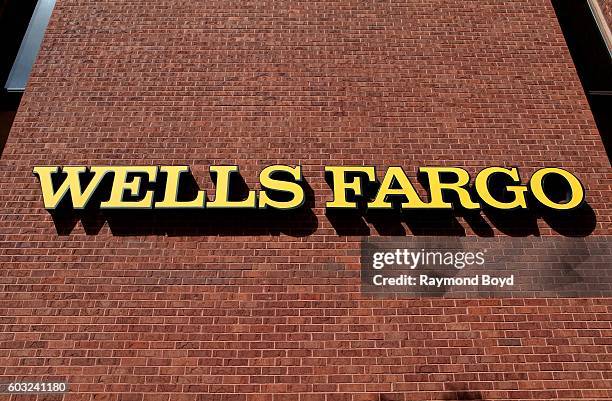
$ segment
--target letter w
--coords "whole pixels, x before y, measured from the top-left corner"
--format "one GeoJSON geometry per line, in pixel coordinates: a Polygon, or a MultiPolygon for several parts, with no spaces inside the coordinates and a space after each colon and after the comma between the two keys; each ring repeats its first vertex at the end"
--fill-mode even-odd
{"type": "Polygon", "coordinates": [[[56,209],[58,205],[64,198],[69,191],[73,209],[84,209],[96,189],[106,174],[111,170],[92,168],[91,171],[95,174],[84,190],[81,189],[80,175],[88,170],[85,166],[75,166],[63,167],[62,170],[67,176],[63,182],[55,192],[52,177],[52,176],[58,173],[59,167],[50,166],[40,167],[38,166],[33,168],[33,173],[39,177],[43,196],[44,205],[45,209],[56,209]]]}

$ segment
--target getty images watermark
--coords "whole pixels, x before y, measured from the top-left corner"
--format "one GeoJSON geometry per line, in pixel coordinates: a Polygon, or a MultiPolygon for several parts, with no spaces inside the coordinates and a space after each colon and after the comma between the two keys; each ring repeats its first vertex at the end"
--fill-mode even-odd
{"type": "Polygon", "coordinates": [[[361,245],[361,272],[362,292],[377,295],[398,297],[456,297],[460,298],[481,297],[581,297],[612,296],[612,247],[609,239],[604,237],[595,238],[533,237],[524,238],[436,237],[389,237],[383,238],[365,238],[361,245]]]}
{"type": "MultiPolygon", "coordinates": [[[[487,249],[477,252],[453,251],[427,251],[423,249],[416,251],[404,248],[391,251],[381,251],[373,253],[372,264],[374,270],[383,270],[385,266],[402,267],[411,271],[415,270],[419,267],[437,267],[441,266],[454,268],[459,270],[473,266],[485,266],[487,249]]],[[[502,287],[514,285],[514,273],[507,276],[497,277],[486,274],[477,274],[472,276],[452,277],[441,277],[424,274],[401,274],[397,276],[387,277],[381,273],[373,276],[372,283],[376,286],[434,286],[438,288],[445,286],[491,286],[502,287]]]]}

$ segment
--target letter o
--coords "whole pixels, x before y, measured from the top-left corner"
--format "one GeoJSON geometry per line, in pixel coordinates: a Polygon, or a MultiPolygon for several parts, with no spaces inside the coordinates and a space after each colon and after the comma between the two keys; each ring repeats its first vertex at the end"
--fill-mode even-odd
{"type": "Polygon", "coordinates": [[[547,207],[558,210],[568,210],[573,209],[581,205],[584,199],[584,190],[579,180],[572,174],[565,170],[558,168],[544,168],[535,172],[531,178],[529,184],[532,193],[537,200],[542,204],[547,207]],[[543,186],[543,181],[546,176],[552,174],[560,176],[569,184],[571,191],[571,198],[566,203],[557,203],[550,199],[545,192],[543,186]]]}

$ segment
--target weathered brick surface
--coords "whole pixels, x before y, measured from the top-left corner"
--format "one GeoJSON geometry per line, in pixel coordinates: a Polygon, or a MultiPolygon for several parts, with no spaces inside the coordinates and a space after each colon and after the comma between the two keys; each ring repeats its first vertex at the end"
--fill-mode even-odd
{"type": "Polygon", "coordinates": [[[612,27],[612,1],[608,0],[598,0],[603,13],[604,14],[609,26],[612,27]]]}
{"type": "Polygon", "coordinates": [[[372,222],[332,225],[323,208],[331,193],[321,174],[324,164],[403,165],[409,172],[421,165],[461,165],[473,171],[489,165],[518,165],[528,174],[538,167],[556,165],[570,169],[584,181],[593,217],[567,223],[532,220],[499,221],[485,216],[477,222],[462,218],[435,228],[432,221],[393,227],[393,234],[449,233],[453,235],[610,235],[611,168],[549,0],[435,0],[383,2],[343,1],[215,1],[59,0],[37,63],[0,163],[0,374],[3,380],[63,378],[71,383],[71,393],[62,399],[161,400],[361,400],[539,399],[588,400],[612,399],[612,303],[610,299],[377,300],[359,294],[359,235],[389,233],[372,222]],[[165,220],[163,230],[145,218],[138,224],[119,215],[111,228],[99,216],[58,228],[42,206],[38,184],[31,172],[34,165],[144,164],[190,164],[201,187],[213,190],[207,171],[210,164],[237,163],[251,188],[261,167],[275,163],[302,164],[314,195],[312,212],[290,222],[228,217],[224,220],[165,220]]]}

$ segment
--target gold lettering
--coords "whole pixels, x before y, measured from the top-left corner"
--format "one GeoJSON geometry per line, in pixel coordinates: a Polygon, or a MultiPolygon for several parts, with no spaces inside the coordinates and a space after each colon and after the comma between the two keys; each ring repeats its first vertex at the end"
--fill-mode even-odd
{"type": "Polygon", "coordinates": [[[529,183],[531,191],[535,198],[543,205],[556,210],[568,210],[573,209],[581,205],[585,198],[584,190],[579,180],[574,175],[563,169],[557,168],[544,168],[535,172],[531,178],[529,183]],[[552,174],[557,175],[563,178],[569,184],[571,191],[571,196],[565,203],[557,203],[550,199],[543,188],[543,182],[546,176],[552,174]]]}
{"type": "Polygon", "coordinates": [[[241,208],[252,209],[256,208],[257,197],[255,191],[250,190],[246,199],[238,201],[230,201],[229,196],[230,188],[229,186],[231,174],[240,172],[238,166],[211,166],[209,170],[213,173],[216,173],[216,192],[215,199],[206,206],[209,208],[241,208]]]}
{"type": "Polygon", "coordinates": [[[163,200],[155,203],[155,208],[174,208],[178,209],[197,208],[203,208],[205,205],[205,191],[201,190],[197,193],[196,198],[190,201],[179,201],[177,200],[179,190],[180,176],[184,173],[188,173],[191,169],[187,166],[160,166],[160,171],[167,174],[167,178],[164,196],[163,200]]]}
{"type": "Polygon", "coordinates": [[[458,195],[460,203],[465,209],[479,209],[480,205],[472,201],[469,192],[463,187],[469,184],[470,178],[468,172],[460,168],[450,167],[423,167],[418,170],[428,175],[431,201],[428,205],[429,208],[446,209],[451,209],[454,205],[443,201],[443,191],[446,190],[455,192],[458,195]],[[452,183],[442,183],[440,175],[444,173],[449,173],[456,176],[457,180],[452,183]]]}
{"type": "Polygon", "coordinates": [[[267,167],[261,171],[259,180],[262,187],[268,189],[293,194],[292,200],[286,201],[276,201],[270,198],[265,190],[260,192],[259,197],[259,207],[265,209],[269,207],[281,210],[290,210],[300,207],[305,201],[304,189],[298,184],[294,182],[289,182],[272,178],[275,173],[281,172],[290,174],[299,183],[302,179],[301,170],[301,166],[292,167],[281,165],[276,165],[267,167]]]}
{"type": "Polygon", "coordinates": [[[494,208],[503,210],[507,210],[519,208],[527,208],[525,197],[525,193],[528,189],[524,186],[507,186],[506,190],[514,193],[514,200],[510,202],[500,202],[492,196],[489,189],[490,179],[493,174],[503,174],[510,177],[515,183],[520,183],[520,177],[516,168],[509,169],[497,167],[491,167],[483,170],[478,174],[475,180],[475,187],[478,194],[482,201],[494,208]]]}
{"type": "Polygon", "coordinates": [[[127,191],[132,196],[140,196],[142,180],[140,176],[128,176],[136,173],[147,175],[149,182],[155,182],[158,170],[157,166],[113,166],[111,167],[92,167],[91,172],[114,172],[114,178],[109,200],[100,204],[100,209],[150,209],[153,205],[153,191],[147,191],[142,199],[134,201],[125,201],[124,196],[127,191]]]}
{"type": "Polygon", "coordinates": [[[407,201],[401,204],[401,208],[424,208],[429,207],[419,197],[410,181],[401,167],[390,167],[386,173],[380,188],[374,201],[369,203],[367,207],[374,209],[391,209],[393,206],[391,202],[387,201],[388,196],[403,196],[407,201]],[[391,188],[397,184],[401,188],[391,188]]]}
{"type": "Polygon", "coordinates": [[[84,190],[81,187],[80,176],[88,170],[85,166],[71,166],[63,167],[62,171],[67,175],[65,179],[59,187],[57,191],[54,191],[52,179],[52,175],[58,173],[60,167],[46,166],[38,166],[33,168],[33,173],[39,177],[43,196],[44,209],[54,210],[69,192],[73,209],[84,209],[89,201],[94,192],[106,174],[109,170],[98,169],[94,173],[93,177],[84,190]]]}
{"type": "Polygon", "coordinates": [[[346,197],[348,190],[352,191],[354,195],[358,196],[363,195],[363,186],[361,177],[355,176],[351,181],[347,181],[347,174],[352,173],[365,174],[370,182],[375,181],[375,168],[367,166],[329,166],[325,168],[325,172],[331,173],[333,182],[332,183],[334,196],[333,201],[325,203],[327,208],[346,209],[353,209],[357,208],[357,202],[349,202],[346,197]]]}

